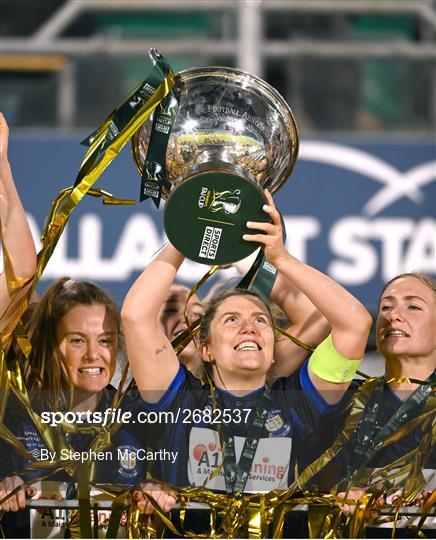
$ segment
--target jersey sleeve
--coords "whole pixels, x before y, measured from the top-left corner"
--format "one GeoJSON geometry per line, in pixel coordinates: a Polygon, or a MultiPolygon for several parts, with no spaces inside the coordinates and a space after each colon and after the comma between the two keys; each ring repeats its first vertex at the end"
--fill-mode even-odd
{"type": "Polygon", "coordinates": [[[172,409],[180,396],[181,393],[185,386],[186,386],[187,378],[186,368],[182,365],[180,365],[179,369],[173,380],[166,391],[161,397],[158,402],[152,403],[147,402],[143,401],[146,408],[153,411],[166,411],[172,409]]]}

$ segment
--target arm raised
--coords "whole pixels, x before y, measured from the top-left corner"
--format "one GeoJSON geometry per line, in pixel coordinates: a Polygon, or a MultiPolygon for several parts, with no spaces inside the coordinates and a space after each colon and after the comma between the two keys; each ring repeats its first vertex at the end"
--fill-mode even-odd
{"type": "Polygon", "coordinates": [[[14,183],[11,167],[8,158],[8,149],[9,131],[7,123],[2,113],[0,113],[0,218],[4,265],[4,269],[0,276],[0,317],[5,312],[15,291],[19,286],[19,284],[32,277],[36,268],[36,251],[26,215],[14,183]]]}
{"type": "MultiPolygon", "coordinates": [[[[274,205],[271,195],[266,192],[269,203],[263,210],[271,217],[272,223],[258,222],[247,222],[248,227],[262,231],[261,234],[243,235],[245,240],[260,243],[263,247],[265,255],[284,277],[306,296],[326,319],[331,327],[331,335],[334,348],[341,355],[347,359],[354,360],[360,359],[364,353],[372,320],[370,315],[361,303],[344,288],[328,276],[290,255],[283,243],[281,223],[279,214],[274,205]]],[[[341,383],[333,383],[322,379],[313,373],[310,373],[313,383],[328,401],[336,401],[349,385],[349,382],[341,383]],[[331,390],[338,390],[333,397],[331,390]]]]}
{"type": "Polygon", "coordinates": [[[132,286],[125,299],[121,312],[123,323],[128,357],[136,383],[144,399],[149,402],[157,402],[167,389],[176,375],[179,368],[179,362],[170,342],[161,329],[158,320],[159,310],[165,299],[178,270],[184,258],[171,244],[167,244],[163,250],[152,260],[132,286]]]}
{"type": "MultiPolygon", "coordinates": [[[[291,322],[283,328],[288,333],[314,349],[329,333],[331,328],[327,320],[309,299],[309,298],[280,273],[279,273],[269,299],[277,305],[291,322]]],[[[274,373],[276,377],[288,376],[297,370],[308,356],[310,352],[297,345],[286,336],[280,336],[276,339],[275,352],[275,362],[274,373]]]]}

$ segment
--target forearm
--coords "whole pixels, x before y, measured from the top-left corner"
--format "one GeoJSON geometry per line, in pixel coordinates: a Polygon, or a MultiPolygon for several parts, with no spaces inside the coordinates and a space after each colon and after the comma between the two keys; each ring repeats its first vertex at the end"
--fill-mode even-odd
{"type": "Polygon", "coordinates": [[[362,304],[344,288],[332,279],[316,269],[298,260],[288,253],[288,255],[275,262],[277,269],[300,290],[323,315],[332,327],[332,331],[348,330],[350,326],[369,329],[371,322],[369,314],[362,304]]]}
{"type": "MultiPolygon", "coordinates": [[[[281,274],[306,296],[325,318],[331,326],[331,340],[327,340],[327,344],[331,344],[332,353],[331,358],[340,364],[340,376],[325,378],[311,379],[315,386],[324,396],[324,389],[320,386],[325,383],[334,385],[336,380],[340,381],[340,392],[344,392],[350,381],[349,374],[350,368],[356,364],[348,361],[353,360],[359,361],[363,355],[372,321],[369,314],[362,304],[345,289],[329,277],[321,272],[290,255],[283,243],[283,236],[280,216],[274,204],[271,194],[265,190],[268,205],[264,205],[263,210],[270,216],[271,222],[247,222],[247,227],[259,231],[254,234],[244,234],[243,239],[252,242],[257,242],[263,245],[265,255],[281,274]]],[[[320,351],[321,344],[316,350],[314,354],[320,351]]],[[[322,368],[325,360],[321,358],[322,368]]]]}
{"type": "Polygon", "coordinates": [[[143,398],[150,402],[157,402],[173,380],[179,368],[179,362],[169,341],[158,324],[158,314],[176,274],[184,258],[172,245],[168,244],[147,267],[133,285],[129,291],[124,302],[121,313],[123,322],[128,358],[137,384],[143,398]]]}
{"type": "MultiPolygon", "coordinates": [[[[271,293],[270,298],[282,311],[288,319],[288,323],[280,324],[283,329],[303,343],[314,348],[327,336],[331,329],[327,320],[306,296],[300,291],[287,279],[280,272],[271,293]]],[[[285,336],[281,336],[276,339],[275,354],[274,353],[275,363],[274,375],[279,376],[289,376],[299,368],[309,354],[309,351],[298,345],[285,336]]]]}
{"type": "Polygon", "coordinates": [[[270,300],[278,306],[291,322],[291,327],[308,329],[312,326],[323,327],[327,333],[330,327],[326,319],[316,307],[303,292],[298,289],[292,282],[279,272],[270,296],[270,300]]]}
{"type": "MultiPolygon", "coordinates": [[[[280,258],[273,262],[279,271],[301,291],[323,315],[331,327],[331,343],[337,353],[329,355],[317,354],[318,363],[316,367],[312,361],[315,355],[312,355],[309,365],[309,375],[314,385],[329,405],[340,402],[354,375],[357,361],[363,356],[371,323],[371,318],[369,314],[359,301],[340,285],[323,273],[296,259],[283,251],[280,258]]],[[[326,328],[321,325],[317,330],[315,324],[312,332],[320,331],[317,346],[322,339],[326,328]]],[[[303,337],[301,330],[301,341],[307,341],[303,337]]],[[[321,352],[319,346],[314,354],[321,352]]]]}
{"type": "Polygon", "coordinates": [[[1,231],[3,251],[4,269],[11,273],[7,277],[14,280],[21,280],[30,278],[35,273],[36,263],[36,251],[35,246],[25,212],[15,186],[9,161],[5,158],[2,158],[0,164],[0,213],[1,231]]]}
{"type": "Polygon", "coordinates": [[[132,286],[125,299],[122,309],[122,316],[125,323],[129,322],[151,320],[157,320],[159,311],[166,297],[180,266],[184,260],[184,256],[179,253],[171,244],[167,244],[156,257],[152,260],[132,286]]]}

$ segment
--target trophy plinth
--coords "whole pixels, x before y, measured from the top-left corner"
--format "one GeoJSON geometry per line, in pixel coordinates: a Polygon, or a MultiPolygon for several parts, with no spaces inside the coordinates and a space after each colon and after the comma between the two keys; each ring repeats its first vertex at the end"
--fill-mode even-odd
{"type": "MultiPolygon", "coordinates": [[[[291,110],[279,93],[261,79],[235,69],[214,67],[189,69],[176,75],[175,92],[179,101],[179,107],[168,143],[165,167],[166,179],[161,196],[166,200],[164,212],[164,228],[171,243],[190,259],[203,264],[230,264],[247,256],[257,249],[258,245],[242,241],[242,234],[252,232],[245,227],[246,221],[266,221],[269,217],[261,210],[265,202],[264,187],[273,193],[289,178],[298,153],[298,132],[291,110]]],[[[135,134],[132,140],[134,159],[141,173],[147,154],[151,125],[150,119],[135,134]]]]}

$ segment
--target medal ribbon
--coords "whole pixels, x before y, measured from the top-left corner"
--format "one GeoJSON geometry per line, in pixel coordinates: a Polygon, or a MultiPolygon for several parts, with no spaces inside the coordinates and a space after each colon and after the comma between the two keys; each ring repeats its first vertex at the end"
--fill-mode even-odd
{"type": "Polygon", "coordinates": [[[169,185],[167,180],[166,165],[166,152],[171,131],[180,105],[172,88],[170,91],[155,111],[149,140],[147,153],[143,168],[141,181],[140,196],[140,201],[151,198],[158,209],[162,194],[162,188],[169,185]]]}
{"type": "Polygon", "coordinates": [[[257,406],[251,422],[247,425],[246,436],[241,456],[237,464],[233,434],[228,432],[228,427],[223,422],[223,432],[225,443],[223,462],[224,476],[226,487],[226,492],[230,494],[243,492],[247,482],[259,440],[261,436],[264,425],[271,407],[272,400],[270,390],[266,388],[257,406]]]}
{"type": "MultiPolygon", "coordinates": [[[[349,481],[361,467],[363,461],[368,462],[376,453],[380,448],[386,439],[410,419],[411,415],[422,403],[426,401],[432,391],[432,386],[423,384],[418,387],[402,404],[399,408],[383,427],[376,434],[377,428],[377,417],[379,413],[386,381],[384,376],[378,382],[365,409],[363,417],[357,429],[355,443],[352,452],[352,456],[345,475],[344,481],[349,481]]],[[[429,383],[435,382],[436,378],[434,374],[428,379],[429,383]]]]}
{"type": "MultiPolygon", "coordinates": [[[[165,59],[154,47],[148,52],[155,66],[145,79],[134,88],[121,104],[116,107],[100,127],[82,141],[81,144],[91,147],[87,154],[77,177],[75,187],[82,179],[94,166],[98,156],[116,141],[126,129],[133,119],[138,114],[145,104],[153,101],[153,96],[164,81],[169,79],[173,82],[174,75],[171,68],[165,59]]],[[[158,104],[157,102],[153,108],[158,104]]]]}

